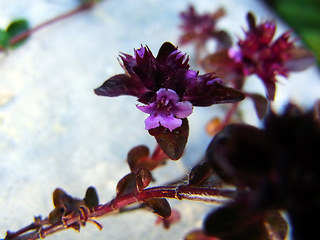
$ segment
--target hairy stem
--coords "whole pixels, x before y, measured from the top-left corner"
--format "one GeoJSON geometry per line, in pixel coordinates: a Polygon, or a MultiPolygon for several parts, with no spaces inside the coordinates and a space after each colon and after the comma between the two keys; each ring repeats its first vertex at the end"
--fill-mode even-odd
{"type": "Polygon", "coordinates": [[[41,221],[37,224],[36,222],[16,232],[7,232],[6,239],[18,240],[27,239],[33,240],[46,237],[51,234],[64,229],[71,228],[79,231],[80,226],[84,226],[86,222],[93,222],[97,224],[99,228],[102,226],[95,222],[95,219],[105,216],[109,213],[117,211],[126,206],[136,203],[143,202],[148,199],[155,198],[168,198],[181,200],[183,199],[210,203],[219,204],[229,201],[235,197],[236,193],[234,190],[226,189],[205,188],[197,187],[193,187],[185,185],[178,185],[176,186],[164,186],[148,188],[136,193],[133,193],[118,197],[103,205],[99,205],[93,209],[77,212],[64,217],[60,222],[44,227],[40,225],[41,221]],[[28,230],[34,230],[32,229],[37,229],[30,233],[24,233],[28,230]]]}

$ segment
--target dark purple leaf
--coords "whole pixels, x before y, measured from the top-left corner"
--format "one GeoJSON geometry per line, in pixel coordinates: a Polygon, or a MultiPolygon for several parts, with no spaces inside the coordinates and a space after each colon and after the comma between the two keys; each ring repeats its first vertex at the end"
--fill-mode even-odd
{"type": "Polygon", "coordinates": [[[254,14],[252,12],[248,12],[247,15],[247,20],[249,28],[249,31],[255,31],[256,27],[256,22],[254,14]]]}
{"type": "Polygon", "coordinates": [[[230,36],[227,32],[223,31],[219,31],[213,34],[213,35],[217,40],[218,45],[217,47],[217,51],[223,50],[225,49],[229,49],[232,45],[232,41],[230,36]]]}
{"type": "Polygon", "coordinates": [[[267,114],[268,107],[268,103],[269,103],[267,99],[259,94],[248,94],[248,95],[253,101],[256,111],[257,114],[260,120],[261,119],[265,116],[266,112],[267,114]]]}
{"type": "Polygon", "coordinates": [[[241,90],[245,77],[243,72],[243,68],[242,63],[238,63],[233,60],[233,59],[229,57],[228,50],[222,50],[212,54],[211,54],[204,58],[200,63],[206,72],[213,72],[222,79],[224,83],[228,83],[235,84],[236,88],[241,90]]]}
{"type": "Polygon", "coordinates": [[[61,207],[65,205],[65,203],[69,203],[73,201],[73,198],[64,191],[62,189],[58,188],[53,192],[53,202],[55,207],[61,207]]]}
{"type": "Polygon", "coordinates": [[[212,172],[212,169],[209,162],[205,161],[193,167],[189,175],[189,185],[194,185],[199,186],[205,181],[208,179],[212,172]]]}
{"type": "Polygon", "coordinates": [[[185,119],[182,119],[182,125],[171,132],[170,130],[161,126],[156,128],[152,129],[149,130],[149,134],[155,137],[157,142],[163,151],[167,154],[170,159],[175,160],[179,159],[182,155],[184,151],[187,141],[189,133],[189,128],[188,121],[185,117],[185,119]]]}
{"type": "Polygon", "coordinates": [[[145,203],[151,208],[153,212],[163,218],[167,218],[170,217],[171,213],[171,208],[167,200],[163,198],[153,198],[145,200],[145,203]]]}
{"type": "Polygon", "coordinates": [[[191,102],[195,106],[210,106],[214,104],[231,103],[239,102],[245,98],[245,95],[241,92],[232,88],[224,86],[218,81],[208,80],[209,76],[205,75],[198,77],[203,79],[198,79],[197,86],[187,89],[186,95],[183,98],[183,99],[191,102]]]}
{"type": "Polygon", "coordinates": [[[134,173],[129,173],[121,179],[120,180],[117,185],[116,189],[117,197],[120,197],[128,194],[135,193],[137,190],[136,178],[136,174],[134,173]]]}
{"type": "Polygon", "coordinates": [[[167,59],[170,54],[177,49],[174,45],[169,42],[164,42],[166,43],[163,43],[159,50],[158,54],[156,58],[156,59],[158,62],[164,64],[167,59]]]}
{"type": "Polygon", "coordinates": [[[221,207],[211,212],[206,218],[204,222],[204,230],[207,235],[217,237],[220,239],[227,240],[268,240],[269,238],[267,230],[264,225],[263,215],[257,215],[245,207],[239,204],[234,204],[221,207]]]}
{"type": "Polygon", "coordinates": [[[55,224],[61,221],[62,218],[65,212],[65,208],[61,207],[57,207],[55,208],[50,212],[48,217],[49,221],[51,224],[55,224]]]}
{"type": "Polygon", "coordinates": [[[268,99],[272,101],[274,100],[275,96],[276,89],[275,80],[273,79],[262,79],[265,85],[267,94],[266,94],[268,99]]]}
{"type": "Polygon", "coordinates": [[[308,50],[304,48],[300,48],[296,47],[297,48],[292,48],[288,54],[290,55],[290,58],[284,63],[284,67],[291,71],[300,71],[304,70],[314,64],[315,64],[316,60],[316,59],[313,53],[308,50]]]}
{"type": "Polygon", "coordinates": [[[131,171],[135,171],[139,169],[142,164],[143,167],[143,162],[146,162],[147,158],[149,158],[149,148],[143,145],[139,145],[131,149],[128,153],[127,157],[127,161],[130,167],[131,171]]]}
{"type": "Polygon", "coordinates": [[[252,126],[243,124],[230,124],[215,136],[209,145],[206,156],[214,171],[224,180],[233,184],[248,185],[254,188],[259,188],[267,176],[271,163],[268,158],[268,146],[265,137],[265,133],[261,130],[252,126]]]}
{"type": "Polygon", "coordinates": [[[148,186],[152,179],[152,175],[151,175],[150,171],[144,168],[141,168],[137,171],[136,176],[136,184],[138,188],[139,191],[141,191],[146,187],[148,186]]]}
{"type": "Polygon", "coordinates": [[[205,70],[207,72],[213,72],[219,76],[220,78],[224,78],[225,77],[223,76],[228,74],[228,69],[230,69],[234,63],[232,59],[228,56],[228,50],[223,50],[216,52],[207,56],[201,61],[201,65],[205,70]]]}
{"type": "Polygon", "coordinates": [[[58,188],[54,190],[53,195],[53,203],[55,207],[50,213],[49,215],[49,219],[50,223],[54,224],[58,222],[63,218],[61,217],[67,213],[65,212],[70,212],[71,208],[73,208],[75,204],[75,200],[69,195],[66,192],[59,188],[58,188]]]}
{"type": "Polygon", "coordinates": [[[93,208],[99,205],[99,202],[98,195],[94,187],[89,187],[86,192],[84,200],[86,204],[87,207],[92,208],[93,208]]]}
{"type": "Polygon", "coordinates": [[[115,97],[123,95],[129,95],[138,97],[140,95],[145,92],[146,92],[146,89],[140,81],[137,81],[133,78],[125,74],[119,74],[112,77],[107,80],[99,87],[94,90],[95,94],[102,96],[113,97],[115,97]]]}

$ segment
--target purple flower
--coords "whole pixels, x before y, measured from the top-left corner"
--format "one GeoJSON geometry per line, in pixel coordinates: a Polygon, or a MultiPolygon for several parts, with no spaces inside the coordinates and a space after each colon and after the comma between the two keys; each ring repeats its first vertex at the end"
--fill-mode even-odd
{"type": "Polygon", "coordinates": [[[195,9],[191,4],[187,11],[183,12],[180,14],[182,21],[182,25],[180,26],[183,31],[183,33],[179,40],[180,44],[184,44],[189,43],[193,41],[199,44],[205,44],[207,40],[214,38],[219,40],[221,36],[221,31],[216,29],[216,24],[218,20],[225,15],[225,11],[222,7],[218,9],[213,13],[198,14],[195,9]]]}
{"type": "Polygon", "coordinates": [[[231,88],[223,86],[220,80],[212,74],[207,74],[201,75],[197,72],[189,69],[188,57],[169,42],[165,42],[161,47],[156,58],[147,46],[134,50],[134,56],[126,54],[121,54],[122,66],[126,73],[113,76],[105,82],[98,88],[94,90],[97,95],[112,97],[123,95],[129,95],[137,97],[139,102],[145,104],[144,106],[136,106],[142,111],[151,115],[145,121],[145,128],[148,130],[161,126],[167,128],[171,131],[181,126],[183,119],[189,116],[192,112],[193,106],[208,106],[219,103],[230,103],[239,101],[244,99],[244,95],[240,92],[231,88]]]}
{"type": "Polygon", "coordinates": [[[182,122],[181,118],[182,119],[187,117],[191,114],[193,110],[193,106],[189,101],[179,102],[179,97],[176,92],[170,89],[161,88],[156,94],[156,98],[154,102],[146,106],[137,106],[137,108],[146,113],[151,114],[145,121],[145,125],[147,130],[158,127],[161,125],[166,128],[167,128],[171,131],[181,126],[182,122]]]}
{"type": "Polygon", "coordinates": [[[243,73],[246,75],[257,74],[264,84],[267,91],[267,95],[270,100],[273,100],[275,95],[275,84],[277,81],[276,76],[281,75],[287,77],[290,71],[301,71],[313,64],[315,59],[312,53],[305,49],[295,46],[294,41],[290,41],[291,31],[287,31],[274,41],[273,40],[276,29],[275,21],[267,21],[256,26],[255,18],[252,13],[248,13],[247,17],[249,28],[249,30],[245,32],[245,39],[238,41],[239,51],[237,52],[233,50],[229,52],[232,53],[235,62],[243,64],[243,73]]]}

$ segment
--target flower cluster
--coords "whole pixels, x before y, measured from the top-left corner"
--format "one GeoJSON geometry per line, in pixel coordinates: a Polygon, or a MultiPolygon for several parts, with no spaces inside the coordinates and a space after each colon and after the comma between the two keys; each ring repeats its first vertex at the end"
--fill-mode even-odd
{"type": "Polygon", "coordinates": [[[267,91],[267,95],[270,100],[273,100],[275,95],[275,84],[277,75],[281,75],[287,77],[290,71],[299,71],[304,69],[314,62],[312,54],[307,51],[295,46],[295,41],[290,41],[291,30],[283,33],[280,37],[273,41],[276,29],[275,21],[267,21],[257,25],[253,14],[249,13],[247,17],[249,29],[245,34],[245,39],[238,41],[239,51],[229,51],[231,57],[237,62],[242,62],[243,66],[243,71],[245,75],[256,74],[260,77],[265,85],[267,91]]]}
{"type": "Polygon", "coordinates": [[[224,103],[232,103],[244,99],[244,94],[231,88],[223,86],[220,79],[210,73],[202,75],[195,71],[189,69],[188,57],[167,41],[161,47],[156,58],[152,53],[148,47],[141,46],[141,48],[134,51],[134,56],[126,54],[121,54],[122,65],[126,73],[113,76],[105,82],[98,88],[94,90],[97,95],[112,97],[123,95],[129,95],[137,97],[139,102],[145,105],[138,105],[137,108],[150,115],[145,121],[145,129],[150,130],[160,127],[163,127],[171,132],[176,129],[182,126],[183,120],[187,118],[193,111],[193,106],[209,106],[213,104],[224,103]]]}
{"type": "Polygon", "coordinates": [[[195,71],[189,69],[188,57],[167,41],[161,47],[156,58],[147,46],[136,50],[134,56],[123,54],[121,57],[122,61],[122,65],[127,74],[122,74],[116,75],[107,80],[98,88],[94,90],[97,95],[112,97],[123,95],[129,95],[136,96],[139,102],[145,104],[145,106],[136,106],[143,112],[150,114],[150,117],[146,119],[145,125],[147,130],[161,126],[166,127],[171,131],[178,127],[180,127],[182,123],[181,119],[188,117],[192,112],[193,106],[209,106],[213,104],[237,102],[243,99],[244,95],[240,92],[222,85],[221,80],[211,73],[202,75],[195,71]]]}
{"type": "Polygon", "coordinates": [[[232,42],[230,36],[224,30],[219,30],[216,26],[219,19],[225,15],[225,10],[222,8],[217,9],[215,12],[211,13],[198,14],[195,9],[191,4],[187,11],[181,13],[180,15],[182,22],[180,27],[183,32],[179,39],[179,44],[182,45],[194,43],[196,51],[195,52],[196,56],[194,57],[199,64],[201,61],[202,55],[206,53],[205,49],[207,42],[213,39],[217,44],[215,48],[219,50],[226,49],[232,46],[232,42]]]}
{"type": "Polygon", "coordinates": [[[213,37],[218,37],[219,32],[216,28],[216,23],[218,19],[225,15],[225,11],[221,8],[215,12],[211,14],[198,14],[195,9],[191,4],[187,11],[180,14],[182,19],[182,23],[181,28],[184,32],[179,41],[181,45],[182,44],[189,43],[193,41],[200,43],[204,43],[208,40],[213,37]]]}
{"type": "Polygon", "coordinates": [[[262,80],[267,92],[267,96],[269,100],[274,100],[276,88],[277,76],[281,75],[287,78],[290,71],[300,71],[305,69],[314,63],[315,59],[313,54],[309,51],[301,47],[296,46],[296,40],[290,40],[292,32],[288,31],[284,33],[274,40],[274,36],[276,31],[276,25],[274,21],[267,21],[257,24],[254,16],[251,12],[247,14],[248,29],[245,33],[245,38],[238,41],[237,48],[233,47],[228,49],[221,50],[206,57],[201,63],[206,71],[215,71],[224,81],[232,83],[238,89],[242,89],[245,78],[250,75],[255,74],[262,80]]]}

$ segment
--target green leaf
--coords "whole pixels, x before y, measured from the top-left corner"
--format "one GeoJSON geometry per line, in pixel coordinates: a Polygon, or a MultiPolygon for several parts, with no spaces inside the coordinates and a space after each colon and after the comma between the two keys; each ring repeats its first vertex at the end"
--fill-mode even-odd
{"type": "Polygon", "coordinates": [[[9,44],[9,37],[6,31],[4,31],[0,29],[0,48],[7,48],[9,44]]]}
{"type": "MultiPolygon", "coordinates": [[[[29,24],[27,20],[23,19],[16,19],[18,20],[13,20],[8,26],[6,31],[10,39],[11,40],[21,34],[29,30],[29,24]]],[[[27,36],[17,42],[12,44],[10,44],[10,47],[14,48],[19,46],[24,43],[27,38],[27,36]]]]}

